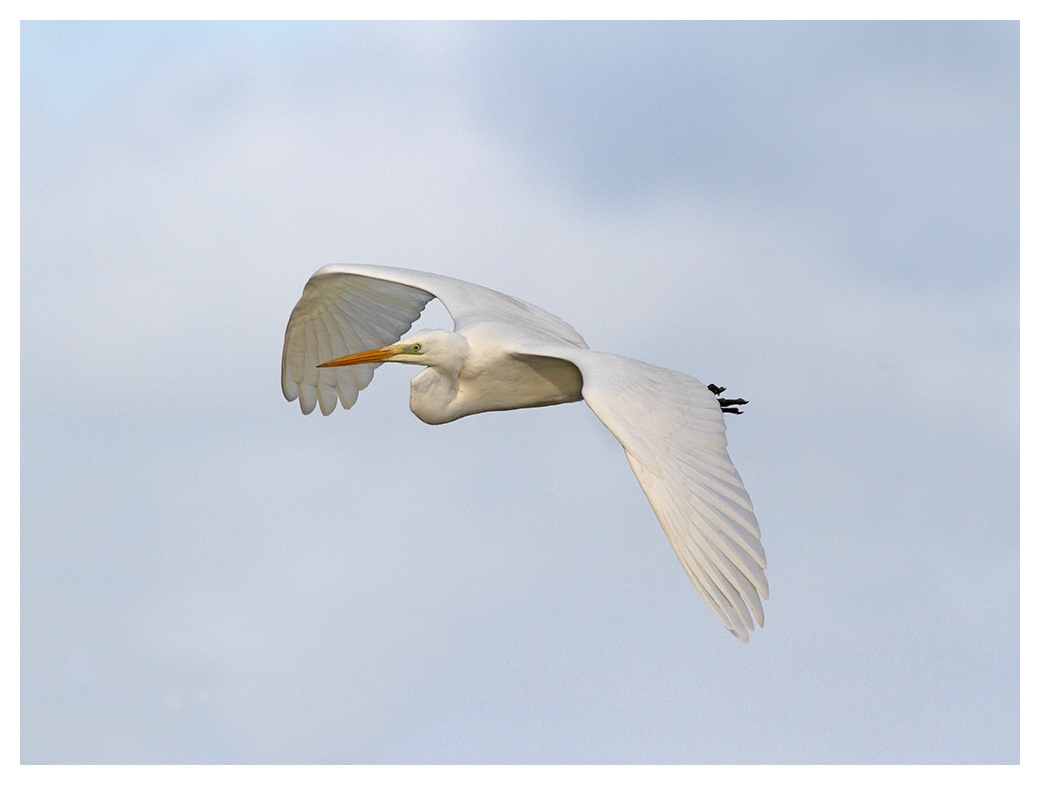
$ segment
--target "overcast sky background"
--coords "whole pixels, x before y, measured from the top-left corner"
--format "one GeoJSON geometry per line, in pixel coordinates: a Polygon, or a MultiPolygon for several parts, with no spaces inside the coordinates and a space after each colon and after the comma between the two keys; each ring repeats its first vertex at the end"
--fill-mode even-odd
{"type": "MultiPolygon", "coordinates": [[[[1019,29],[1017,24],[22,24],[21,127],[21,745],[23,762],[332,762],[1011,763],[1019,761],[1019,308],[1019,29]],[[615,440],[583,404],[481,415],[431,429],[408,412],[408,368],[382,367],[353,410],[306,417],[279,392],[283,328],[308,276],[335,261],[387,264],[440,272],[507,292],[561,315],[596,348],[680,370],[751,400],[744,417],[727,419],[731,454],[755,503],[769,560],[766,626],[743,647],[720,625],[686,578],[615,440]]],[[[434,303],[421,325],[450,324],[434,303]]]]}

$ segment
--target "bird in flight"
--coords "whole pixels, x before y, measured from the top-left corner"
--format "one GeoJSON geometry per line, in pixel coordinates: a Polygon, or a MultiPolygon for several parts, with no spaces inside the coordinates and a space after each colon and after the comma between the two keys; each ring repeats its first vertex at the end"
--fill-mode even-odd
{"type": "Polygon", "coordinates": [[[327,265],[316,272],[307,283],[286,327],[282,360],[282,389],[287,401],[299,400],[304,415],[319,407],[326,416],[339,404],[350,409],[380,363],[394,362],[425,366],[411,381],[410,407],[416,417],[429,424],[442,424],[479,412],[544,406],[584,400],[619,442],[683,568],[705,602],[731,632],[742,641],[765,620],[761,600],[767,598],[766,560],[752,503],[727,452],[723,412],[739,413],[746,400],[721,398],[724,387],[708,386],[685,374],[589,349],[583,338],[564,320],[528,303],[484,287],[437,274],[371,265],[327,265]],[[454,320],[455,331],[425,330],[401,340],[430,300],[438,298],[454,320]]]}

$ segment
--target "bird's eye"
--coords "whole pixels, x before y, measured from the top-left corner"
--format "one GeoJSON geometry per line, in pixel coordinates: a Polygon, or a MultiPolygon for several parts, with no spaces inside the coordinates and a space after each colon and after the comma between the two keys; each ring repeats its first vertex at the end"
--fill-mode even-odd
{"type": "Polygon", "coordinates": [[[421,350],[421,345],[420,343],[416,343],[412,345],[411,350],[415,353],[419,353],[421,350]]]}

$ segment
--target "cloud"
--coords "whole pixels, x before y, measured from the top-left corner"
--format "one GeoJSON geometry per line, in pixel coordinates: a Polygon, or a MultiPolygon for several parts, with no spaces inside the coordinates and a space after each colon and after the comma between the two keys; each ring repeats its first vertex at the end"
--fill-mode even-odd
{"type": "Polygon", "coordinates": [[[1009,84],[1007,28],[996,26],[181,26],[23,26],[22,377],[23,761],[1017,761],[1018,363],[1017,306],[1017,84],[1009,84]],[[595,347],[685,371],[751,399],[749,414],[729,422],[730,449],[756,503],[770,560],[767,626],[747,648],[735,647],[684,577],[615,441],[583,405],[489,414],[430,429],[407,412],[407,369],[383,367],[352,411],[306,418],[281,398],[277,375],[283,326],[308,274],[338,260],[432,269],[520,296],[566,318],[595,347]]]}

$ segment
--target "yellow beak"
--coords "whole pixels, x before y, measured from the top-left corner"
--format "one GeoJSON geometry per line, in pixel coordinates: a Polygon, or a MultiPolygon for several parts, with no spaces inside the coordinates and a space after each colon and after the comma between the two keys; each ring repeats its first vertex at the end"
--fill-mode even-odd
{"type": "Polygon", "coordinates": [[[398,347],[391,346],[387,347],[365,351],[331,360],[324,363],[319,364],[317,368],[338,367],[369,363],[374,363],[383,362],[402,352],[398,347]]]}

